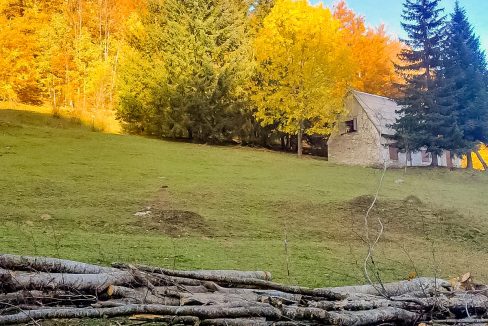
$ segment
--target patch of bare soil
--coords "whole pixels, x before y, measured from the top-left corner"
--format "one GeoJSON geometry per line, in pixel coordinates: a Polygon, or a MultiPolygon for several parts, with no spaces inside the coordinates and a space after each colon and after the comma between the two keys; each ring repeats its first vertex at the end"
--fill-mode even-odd
{"type": "Polygon", "coordinates": [[[167,188],[161,188],[155,199],[147,206],[134,214],[137,220],[133,224],[137,226],[149,231],[153,231],[165,234],[174,237],[180,237],[194,235],[211,236],[211,229],[205,220],[202,216],[194,212],[186,210],[176,209],[170,200],[167,188]]]}
{"type": "Polygon", "coordinates": [[[163,210],[152,213],[150,222],[146,224],[154,230],[160,231],[168,235],[177,237],[178,236],[186,236],[194,234],[204,235],[208,235],[209,229],[203,217],[197,213],[181,210],[163,210]]]}

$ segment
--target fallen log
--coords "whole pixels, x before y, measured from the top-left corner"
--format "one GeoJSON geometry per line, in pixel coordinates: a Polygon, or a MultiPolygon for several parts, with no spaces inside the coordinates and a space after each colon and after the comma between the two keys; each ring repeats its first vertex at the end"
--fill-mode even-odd
{"type": "Polygon", "coordinates": [[[182,306],[189,305],[213,305],[233,303],[239,305],[243,305],[249,302],[258,302],[258,295],[251,292],[236,294],[224,293],[220,293],[217,292],[213,293],[205,293],[183,294],[182,295],[178,304],[182,306]]]}
{"type": "Polygon", "coordinates": [[[233,294],[240,294],[245,293],[243,294],[251,293],[259,295],[261,297],[265,297],[276,298],[292,302],[298,302],[302,300],[303,296],[304,295],[287,293],[282,291],[274,290],[251,289],[239,288],[228,288],[222,287],[214,283],[205,283],[204,286],[212,292],[217,292],[233,294]]]}
{"type": "MultiPolygon", "coordinates": [[[[231,284],[234,286],[252,286],[264,289],[271,289],[289,293],[306,295],[319,297],[323,297],[334,300],[339,300],[345,298],[345,295],[326,288],[318,289],[313,289],[302,287],[285,285],[261,279],[229,276],[223,274],[221,275],[201,275],[201,280],[210,281],[220,284],[231,284]]],[[[166,276],[163,272],[163,270],[159,268],[137,265],[134,266],[134,267],[146,272],[159,274],[166,276]]],[[[122,267],[129,269],[134,268],[130,265],[123,265],[122,267]]],[[[116,264],[113,266],[121,266],[121,264],[116,264]]]]}
{"type": "Polygon", "coordinates": [[[476,324],[483,325],[483,326],[488,324],[488,319],[450,319],[446,320],[436,320],[431,323],[434,325],[472,325],[476,324]]]}
{"type": "Polygon", "coordinates": [[[116,271],[118,272],[95,274],[78,274],[56,273],[38,273],[16,272],[11,273],[11,279],[5,284],[15,290],[30,290],[61,289],[83,291],[88,291],[92,293],[104,292],[110,285],[128,285],[135,282],[133,275],[126,271],[116,271]]]}
{"type": "Polygon", "coordinates": [[[386,323],[397,323],[409,325],[420,319],[420,315],[402,309],[389,307],[385,308],[381,308],[364,311],[351,312],[345,311],[340,313],[336,312],[328,312],[324,310],[316,308],[290,307],[283,307],[284,316],[293,320],[310,320],[332,325],[352,325],[356,326],[369,325],[376,325],[386,323]]]}
{"type": "Polygon", "coordinates": [[[154,273],[150,273],[152,282],[157,285],[162,286],[175,286],[181,289],[185,289],[187,287],[198,287],[203,285],[207,281],[202,280],[192,279],[177,277],[169,276],[161,274],[154,273]]]}
{"type": "Polygon", "coordinates": [[[271,324],[271,323],[266,320],[266,318],[238,318],[234,319],[206,319],[201,321],[200,325],[226,326],[267,326],[271,324]]]}
{"type": "Polygon", "coordinates": [[[48,292],[35,290],[28,291],[28,289],[16,292],[0,294],[0,306],[7,304],[11,305],[30,304],[49,304],[53,303],[58,305],[63,304],[88,304],[96,302],[97,300],[96,296],[76,293],[68,291],[57,290],[48,292]]]}
{"type": "Polygon", "coordinates": [[[22,256],[7,254],[0,254],[0,268],[11,270],[28,271],[39,272],[60,273],[85,274],[90,274],[109,273],[117,271],[116,269],[108,267],[104,267],[68,260],[54,258],[22,256]]]}
{"type": "Polygon", "coordinates": [[[346,311],[341,313],[331,312],[330,315],[331,316],[330,323],[334,325],[350,325],[359,326],[376,325],[393,323],[399,325],[413,325],[421,320],[421,315],[417,313],[398,308],[388,307],[386,308],[382,308],[365,311],[348,312],[346,311]]]}
{"type": "Polygon", "coordinates": [[[482,294],[474,294],[462,292],[457,293],[453,293],[448,296],[443,296],[430,298],[425,301],[429,301],[432,306],[435,305],[442,307],[449,310],[455,317],[459,318],[463,318],[473,316],[482,316],[488,312],[488,297],[482,294]]]}
{"type": "Polygon", "coordinates": [[[292,294],[303,295],[326,298],[333,300],[338,300],[343,299],[347,296],[345,295],[326,288],[314,289],[304,287],[289,285],[285,285],[278,283],[263,280],[259,279],[241,278],[226,277],[222,277],[217,280],[212,281],[214,282],[222,284],[229,284],[233,286],[241,286],[239,287],[247,286],[252,287],[256,289],[267,289],[276,290],[282,292],[286,292],[292,294]]]}
{"type": "Polygon", "coordinates": [[[175,270],[138,264],[134,265],[119,263],[113,263],[112,266],[119,269],[128,269],[135,268],[142,271],[153,273],[163,274],[169,276],[210,281],[223,282],[227,278],[235,279],[239,278],[244,279],[257,279],[269,281],[272,279],[271,273],[263,271],[247,271],[225,270],[206,270],[184,271],[175,270]]]}
{"type": "Polygon", "coordinates": [[[333,301],[310,301],[307,306],[311,307],[318,308],[329,311],[363,311],[376,309],[381,308],[391,307],[408,310],[417,310],[426,306],[426,304],[420,305],[406,301],[393,301],[379,297],[374,298],[353,300],[333,301]]]}
{"type": "Polygon", "coordinates": [[[110,308],[92,309],[76,308],[54,308],[25,311],[16,314],[0,316],[0,325],[27,323],[33,320],[53,319],[96,318],[106,318],[139,314],[154,314],[178,316],[192,316],[205,319],[234,318],[249,317],[263,317],[276,320],[280,318],[281,313],[278,309],[265,305],[249,307],[239,308],[220,306],[211,306],[179,307],[159,305],[140,305],[130,304],[125,306],[110,308]]]}
{"type": "Polygon", "coordinates": [[[188,316],[164,316],[156,315],[143,314],[139,315],[134,315],[128,319],[136,321],[141,321],[157,323],[162,323],[165,325],[200,325],[200,319],[196,317],[188,316]]]}
{"type": "Polygon", "coordinates": [[[445,280],[430,278],[418,278],[408,281],[402,281],[398,282],[372,285],[348,286],[342,287],[327,288],[328,290],[343,294],[354,295],[360,294],[377,295],[382,295],[390,297],[393,296],[400,296],[407,293],[417,292],[428,293],[433,293],[436,291],[444,290],[450,287],[450,283],[445,280]]]}
{"type": "Polygon", "coordinates": [[[121,286],[111,286],[108,291],[111,297],[117,298],[121,298],[132,299],[133,303],[148,304],[157,304],[175,306],[180,306],[180,298],[169,297],[162,295],[157,295],[153,294],[151,290],[146,288],[136,289],[129,288],[121,286]]]}
{"type": "Polygon", "coordinates": [[[11,278],[11,275],[9,271],[4,269],[0,268],[0,283],[9,282],[11,278]]]}

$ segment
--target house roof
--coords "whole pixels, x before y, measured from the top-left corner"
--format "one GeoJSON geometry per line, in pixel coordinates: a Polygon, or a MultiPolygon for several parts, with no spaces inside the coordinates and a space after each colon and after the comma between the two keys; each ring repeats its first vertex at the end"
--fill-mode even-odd
{"type": "Polygon", "coordinates": [[[382,135],[394,135],[395,131],[389,126],[395,123],[399,115],[396,111],[400,110],[400,106],[394,101],[386,97],[375,95],[353,90],[352,93],[359,103],[363,108],[371,121],[382,135]]]}

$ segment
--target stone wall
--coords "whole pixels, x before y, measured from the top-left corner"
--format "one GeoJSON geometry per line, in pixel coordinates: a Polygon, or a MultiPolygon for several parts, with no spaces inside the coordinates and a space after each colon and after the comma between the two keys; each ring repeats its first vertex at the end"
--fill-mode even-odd
{"type": "Polygon", "coordinates": [[[330,137],[328,144],[329,161],[334,163],[369,166],[377,166],[382,164],[380,149],[380,137],[376,128],[360,105],[352,94],[346,98],[346,107],[349,112],[347,116],[341,120],[345,121],[357,118],[357,132],[345,133],[345,129],[342,127],[335,131],[330,137]]]}

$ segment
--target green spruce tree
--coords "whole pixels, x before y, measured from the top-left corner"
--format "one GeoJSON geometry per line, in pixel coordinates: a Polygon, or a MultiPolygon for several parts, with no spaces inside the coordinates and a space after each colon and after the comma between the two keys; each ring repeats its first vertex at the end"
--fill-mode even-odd
{"type": "MultiPolygon", "coordinates": [[[[249,21],[249,3],[245,0],[198,0],[192,1],[170,0],[149,0],[147,14],[141,22],[145,29],[141,36],[129,41],[131,49],[136,52],[138,59],[151,61],[143,68],[150,66],[152,61],[159,63],[149,71],[145,71],[140,74],[132,72],[137,83],[146,80],[146,85],[150,90],[144,89],[150,99],[144,101],[144,105],[132,101],[121,101],[122,118],[129,116],[132,109],[128,104],[134,103],[135,112],[149,113],[145,116],[138,113],[135,118],[149,124],[144,130],[161,137],[179,137],[188,138],[195,141],[215,143],[229,141],[240,134],[246,102],[242,85],[251,71],[251,54],[248,37],[249,21]],[[159,71],[158,76],[163,76],[158,83],[154,83],[153,71],[159,71]]],[[[138,96],[130,91],[126,97],[130,99],[138,96]]]]}
{"type": "Polygon", "coordinates": [[[399,112],[401,116],[393,126],[396,131],[395,138],[398,142],[399,148],[408,151],[417,151],[425,146],[432,155],[432,165],[437,165],[437,154],[442,153],[441,128],[448,122],[439,120],[440,116],[436,106],[437,83],[436,78],[440,68],[440,64],[445,21],[443,10],[439,6],[440,0],[406,0],[404,4],[403,17],[404,21],[402,25],[407,34],[408,38],[403,40],[408,47],[401,52],[400,57],[402,64],[396,66],[397,70],[405,78],[406,84],[399,85],[402,96],[398,100],[402,108],[399,112]]]}
{"type": "Polygon", "coordinates": [[[486,76],[486,63],[485,54],[480,48],[480,42],[467,18],[465,11],[457,2],[446,31],[447,36],[445,42],[442,64],[442,69],[439,75],[439,112],[452,123],[443,131],[445,147],[460,155],[465,153],[469,159],[468,166],[472,166],[471,157],[471,151],[476,151],[480,143],[486,143],[488,139],[488,104],[486,76]]]}
{"type": "Polygon", "coordinates": [[[147,9],[147,13],[144,17],[132,16],[127,23],[128,27],[122,52],[118,77],[119,91],[117,113],[118,118],[123,124],[125,130],[132,133],[163,137],[174,135],[175,126],[172,126],[169,102],[160,95],[169,93],[167,85],[168,75],[165,68],[164,54],[161,49],[164,41],[165,26],[161,21],[162,5],[156,2],[150,2],[147,9]]]}

